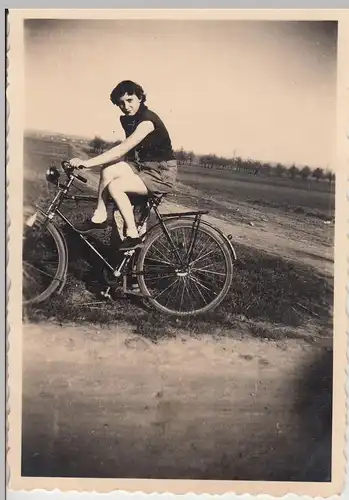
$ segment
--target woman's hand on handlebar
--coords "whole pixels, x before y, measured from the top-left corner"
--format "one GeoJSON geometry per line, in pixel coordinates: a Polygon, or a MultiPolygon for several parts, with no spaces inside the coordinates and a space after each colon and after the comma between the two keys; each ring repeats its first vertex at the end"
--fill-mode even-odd
{"type": "Polygon", "coordinates": [[[77,158],[73,158],[75,159],[69,161],[63,160],[61,163],[62,167],[66,174],[67,174],[69,178],[71,175],[79,180],[84,183],[86,183],[87,179],[79,174],[73,172],[75,169],[84,167],[80,164],[85,162],[77,158]],[[75,165],[71,165],[73,161],[75,165]]]}
{"type": "Polygon", "coordinates": [[[75,168],[85,168],[86,166],[87,161],[79,158],[74,158],[70,160],[69,161],[70,165],[75,168]]]}

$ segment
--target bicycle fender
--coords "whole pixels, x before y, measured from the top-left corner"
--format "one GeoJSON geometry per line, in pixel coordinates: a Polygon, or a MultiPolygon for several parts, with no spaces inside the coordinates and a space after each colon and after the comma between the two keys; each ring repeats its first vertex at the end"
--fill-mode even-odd
{"type": "Polygon", "coordinates": [[[228,245],[230,249],[234,260],[237,261],[237,255],[235,249],[232,244],[231,241],[228,236],[223,233],[223,231],[222,231],[211,223],[207,221],[203,221],[199,222],[201,223],[208,226],[212,229],[216,231],[225,241],[228,245]]]}
{"type": "MultiPolygon", "coordinates": [[[[63,271],[63,275],[62,282],[55,293],[60,294],[66,283],[67,272],[68,268],[69,255],[68,250],[68,246],[65,238],[61,229],[51,220],[48,223],[55,227],[56,230],[61,238],[62,239],[65,251],[67,257],[64,270],[63,271]]],[[[38,216],[41,217],[45,217],[46,213],[39,208],[38,211],[38,216]]]]}
{"type": "Polygon", "coordinates": [[[67,258],[66,257],[66,262],[65,267],[63,273],[62,283],[61,284],[57,290],[57,293],[60,294],[65,286],[66,282],[68,267],[69,258],[68,247],[66,239],[63,234],[61,230],[57,225],[53,224],[60,235],[63,241],[64,246],[67,258]]]}
{"type": "MultiPolygon", "coordinates": [[[[219,234],[227,244],[231,252],[234,261],[237,261],[237,255],[235,250],[230,240],[221,230],[211,223],[205,220],[200,219],[200,224],[208,226],[219,234]]],[[[154,231],[159,227],[161,227],[161,224],[162,223],[158,222],[152,226],[145,234],[144,236],[146,237],[154,231]]],[[[181,217],[168,219],[172,221],[177,221],[188,220],[192,221],[194,220],[192,216],[188,216],[186,217],[181,217]]]]}

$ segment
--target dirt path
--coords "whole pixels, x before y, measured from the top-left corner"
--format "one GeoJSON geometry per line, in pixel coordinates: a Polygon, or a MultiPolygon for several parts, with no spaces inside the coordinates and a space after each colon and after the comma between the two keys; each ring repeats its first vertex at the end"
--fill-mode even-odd
{"type": "Polygon", "coordinates": [[[207,331],[198,338],[191,338],[184,332],[178,334],[177,338],[154,344],[134,334],[129,326],[123,325],[102,329],[72,325],[52,325],[24,325],[23,396],[23,475],[183,478],[291,480],[324,480],[329,473],[330,451],[323,405],[327,403],[325,388],[314,384],[329,379],[331,354],[325,349],[297,341],[267,342],[257,339],[236,340],[232,338],[214,340],[207,331]],[[317,401],[323,394],[324,398],[319,408],[317,401]]]}
{"type": "MultiPolygon", "coordinates": [[[[206,219],[218,227],[226,234],[230,234],[234,237],[232,241],[256,248],[277,256],[312,266],[329,276],[333,276],[333,244],[325,244],[329,237],[324,237],[320,244],[315,237],[315,231],[309,231],[309,226],[305,227],[304,223],[291,224],[287,216],[269,214],[264,208],[263,213],[254,208],[254,213],[250,217],[253,226],[245,223],[237,223],[235,220],[230,223],[220,218],[214,216],[210,214],[205,216],[206,219]]],[[[160,207],[163,213],[193,210],[193,207],[185,206],[181,204],[173,203],[167,201],[160,207]]],[[[317,237],[320,229],[316,228],[317,237]]]]}

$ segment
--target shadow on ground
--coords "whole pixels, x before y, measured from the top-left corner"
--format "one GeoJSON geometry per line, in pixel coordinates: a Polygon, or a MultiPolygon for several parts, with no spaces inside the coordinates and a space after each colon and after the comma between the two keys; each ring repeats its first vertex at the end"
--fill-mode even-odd
{"type": "Polygon", "coordinates": [[[300,378],[301,383],[285,385],[286,404],[294,401],[293,411],[287,411],[287,423],[283,423],[279,405],[274,408],[272,403],[262,411],[246,412],[241,404],[235,409],[219,399],[213,406],[202,390],[199,401],[185,402],[169,396],[163,401],[160,393],[144,406],[144,401],[124,400],[119,394],[101,395],[102,399],[91,398],[91,391],[84,395],[76,394],[73,401],[59,389],[53,394],[47,389],[36,398],[23,397],[22,476],[67,477],[134,477],[143,478],[290,481],[329,481],[331,466],[331,402],[332,352],[325,352],[309,365],[300,378]]]}

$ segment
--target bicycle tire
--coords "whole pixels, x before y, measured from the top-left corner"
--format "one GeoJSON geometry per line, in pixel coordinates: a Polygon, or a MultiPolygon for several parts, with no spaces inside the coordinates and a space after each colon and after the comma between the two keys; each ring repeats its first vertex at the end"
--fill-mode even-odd
{"type": "MultiPolygon", "coordinates": [[[[57,289],[62,284],[67,266],[67,261],[68,259],[66,247],[63,237],[60,232],[52,222],[48,222],[45,229],[52,238],[57,250],[58,260],[57,265],[57,269],[52,277],[52,281],[48,285],[42,292],[29,298],[24,297],[24,288],[22,284],[22,291],[23,305],[38,304],[48,299],[57,289]]],[[[45,221],[44,217],[39,213],[33,226],[33,227],[23,227],[22,268],[22,273],[23,281],[25,278],[24,274],[25,272],[25,268],[28,257],[28,253],[29,249],[26,249],[25,243],[26,235],[25,231],[29,232],[45,221]]]]}
{"type": "MultiPolygon", "coordinates": [[[[155,242],[160,238],[164,237],[164,232],[160,226],[150,232],[145,241],[145,243],[138,256],[137,263],[137,271],[139,287],[143,295],[147,296],[147,299],[155,309],[170,315],[183,316],[193,316],[211,311],[219,305],[228,293],[233,279],[233,262],[231,250],[226,242],[216,230],[202,221],[199,226],[198,232],[204,234],[214,242],[221,253],[222,259],[226,268],[226,273],[223,285],[217,296],[209,303],[199,308],[189,311],[185,311],[167,307],[154,298],[147,284],[146,279],[145,263],[147,256],[155,242]]],[[[165,223],[170,234],[176,230],[192,228],[194,220],[184,219],[176,219],[165,223]]]]}

